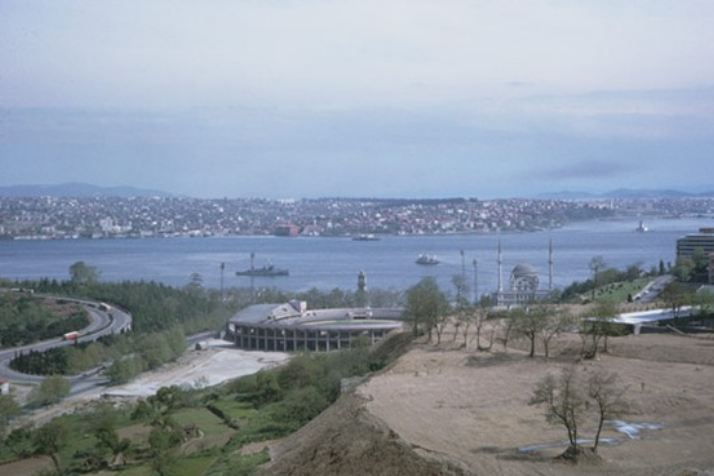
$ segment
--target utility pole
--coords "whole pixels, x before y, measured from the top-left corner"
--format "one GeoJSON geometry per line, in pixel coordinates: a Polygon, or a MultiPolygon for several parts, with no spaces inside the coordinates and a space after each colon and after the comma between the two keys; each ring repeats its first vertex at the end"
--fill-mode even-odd
{"type": "Polygon", "coordinates": [[[463,249],[460,249],[461,263],[461,283],[459,291],[459,294],[464,294],[458,297],[460,302],[459,306],[461,306],[463,302],[468,302],[468,291],[466,285],[465,257],[465,253],[463,249]]]}
{"type": "Polygon", "coordinates": [[[221,302],[225,302],[224,289],[224,280],[225,262],[221,262],[220,267],[220,290],[221,302]]]}
{"type": "Polygon", "coordinates": [[[251,251],[250,258],[250,263],[251,261],[250,268],[251,272],[250,277],[251,300],[251,304],[255,304],[255,294],[254,279],[255,277],[253,272],[254,270],[254,263],[255,253],[251,251]]]}
{"type": "Polygon", "coordinates": [[[498,293],[502,293],[503,291],[502,280],[502,254],[501,241],[499,238],[498,245],[497,261],[498,267],[498,293]]]}
{"type": "Polygon", "coordinates": [[[554,266],[553,255],[553,246],[552,237],[549,241],[549,257],[548,261],[549,269],[549,279],[548,288],[551,292],[553,288],[553,270],[554,266]]]}
{"type": "Polygon", "coordinates": [[[478,305],[479,301],[478,286],[478,261],[477,259],[473,259],[472,264],[473,264],[474,272],[474,305],[478,305]]]}

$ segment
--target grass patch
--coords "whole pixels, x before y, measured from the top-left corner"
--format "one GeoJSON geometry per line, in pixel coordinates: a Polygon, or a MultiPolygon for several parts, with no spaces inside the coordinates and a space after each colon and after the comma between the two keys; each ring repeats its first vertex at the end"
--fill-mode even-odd
{"type": "MultiPolygon", "coordinates": [[[[596,300],[602,300],[614,303],[624,303],[628,301],[628,295],[634,298],[635,294],[642,290],[651,279],[646,277],[644,278],[640,278],[630,281],[611,283],[596,289],[595,294],[596,300]]],[[[590,298],[590,296],[587,292],[583,297],[590,298]]]]}
{"type": "Polygon", "coordinates": [[[229,430],[222,420],[203,407],[199,408],[189,408],[176,411],[171,415],[175,421],[183,427],[194,424],[202,430],[206,436],[210,436],[224,433],[229,430]]]}
{"type": "Polygon", "coordinates": [[[208,469],[216,460],[218,456],[210,455],[204,455],[188,458],[180,458],[170,465],[169,470],[171,475],[180,476],[200,476],[205,474],[208,469]]]}
{"type": "Polygon", "coordinates": [[[270,459],[267,449],[263,451],[248,455],[242,455],[236,452],[227,457],[222,459],[213,465],[203,476],[253,476],[261,465],[267,463],[270,459]]]}

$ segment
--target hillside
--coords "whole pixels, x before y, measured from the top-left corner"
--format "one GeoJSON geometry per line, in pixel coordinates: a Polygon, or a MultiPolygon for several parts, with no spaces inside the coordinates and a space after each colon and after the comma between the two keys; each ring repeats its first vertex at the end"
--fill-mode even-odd
{"type": "MultiPolygon", "coordinates": [[[[331,474],[346,475],[369,474],[428,475],[439,474],[498,475],[510,476],[535,474],[561,476],[574,473],[574,465],[554,459],[563,451],[564,429],[545,422],[542,408],[528,405],[535,383],[545,375],[573,360],[573,350],[580,344],[576,336],[567,336],[558,344],[560,357],[546,364],[541,358],[529,359],[517,348],[504,352],[471,352],[450,344],[439,348],[424,344],[417,345],[388,369],[358,387],[354,394],[346,396],[299,431],[271,447],[272,463],[261,474],[331,474]],[[527,453],[518,449],[536,445],[535,450],[527,453]]],[[[710,356],[714,341],[666,335],[612,338],[610,355],[580,365],[583,373],[606,367],[618,373],[634,406],[626,421],[661,425],[661,429],[643,430],[631,439],[613,427],[606,427],[604,435],[617,443],[600,448],[601,461],[577,464],[577,474],[605,475],[702,475],[714,468],[714,457],[711,453],[710,436],[714,428],[714,371],[710,356]]],[[[592,421],[583,423],[583,436],[588,438],[593,430],[592,421]]]]}
{"type": "Polygon", "coordinates": [[[156,196],[163,197],[170,196],[171,194],[161,191],[138,188],[126,186],[100,186],[83,183],[64,183],[62,184],[36,184],[5,186],[0,187],[0,197],[44,197],[42,196],[79,198],[88,197],[145,197],[156,196]]]}

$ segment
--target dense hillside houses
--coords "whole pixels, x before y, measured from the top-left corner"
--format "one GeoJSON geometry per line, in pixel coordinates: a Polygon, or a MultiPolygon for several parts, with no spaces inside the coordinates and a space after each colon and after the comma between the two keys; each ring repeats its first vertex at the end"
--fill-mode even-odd
{"type": "Polygon", "coordinates": [[[520,199],[483,200],[471,199],[407,200],[401,199],[313,199],[291,200],[241,199],[199,199],[175,197],[95,198],[68,198],[40,197],[36,198],[0,198],[0,236],[11,239],[51,239],[176,236],[259,235],[272,234],[288,225],[299,234],[311,236],[347,236],[361,233],[426,234],[531,230],[556,227],[573,220],[607,217],[614,213],[608,203],[520,199]]]}

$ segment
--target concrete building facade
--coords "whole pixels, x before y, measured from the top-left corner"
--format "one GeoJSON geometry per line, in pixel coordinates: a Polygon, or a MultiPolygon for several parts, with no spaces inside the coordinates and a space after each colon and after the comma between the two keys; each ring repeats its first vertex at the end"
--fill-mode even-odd
{"type": "Polygon", "coordinates": [[[699,232],[687,235],[677,240],[676,250],[677,254],[677,259],[686,258],[692,258],[696,249],[700,248],[707,254],[714,253],[714,227],[709,227],[707,228],[700,228],[699,232]]]}

